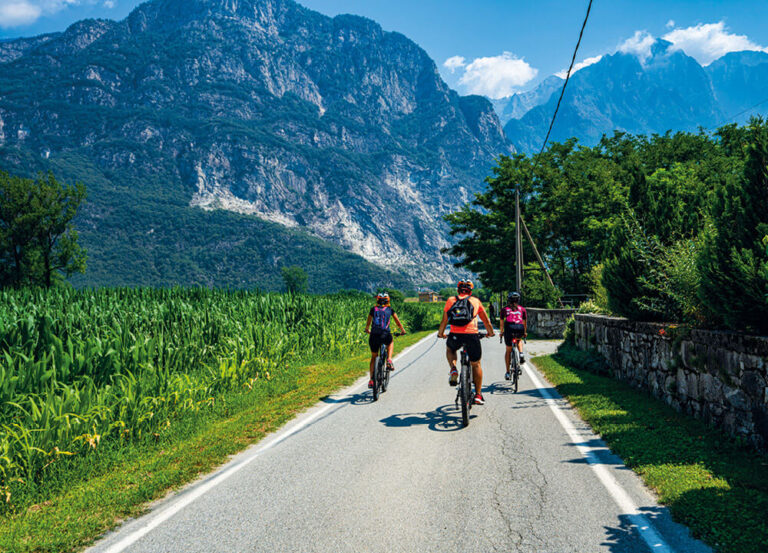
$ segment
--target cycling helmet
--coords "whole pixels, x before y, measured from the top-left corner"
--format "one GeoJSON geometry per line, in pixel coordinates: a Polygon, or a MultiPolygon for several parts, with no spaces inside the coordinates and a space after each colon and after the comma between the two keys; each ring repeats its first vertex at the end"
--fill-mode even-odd
{"type": "Polygon", "coordinates": [[[516,292],[510,292],[507,297],[507,302],[510,303],[519,303],[521,299],[521,297],[520,293],[516,292]]]}
{"type": "Polygon", "coordinates": [[[458,282],[457,288],[459,293],[464,293],[471,294],[474,287],[473,282],[469,279],[463,279],[458,282]]]}
{"type": "Polygon", "coordinates": [[[384,292],[381,292],[377,294],[377,298],[376,298],[378,306],[389,306],[390,304],[390,298],[388,293],[384,292]]]}

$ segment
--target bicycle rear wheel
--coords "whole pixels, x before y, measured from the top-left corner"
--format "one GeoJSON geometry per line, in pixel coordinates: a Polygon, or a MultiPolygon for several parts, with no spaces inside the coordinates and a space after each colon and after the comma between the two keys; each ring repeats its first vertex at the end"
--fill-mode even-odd
{"type": "Polygon", "coordinates": [[[380,371],[381,376],[382,380],[381,385],[381,389],[382,393],[387,391],[391,371],[387,370],[387,365],[386,361],[388,357],[386,346],[382,346],[378,361],[381,366],[380,371]]]}
{"type": "Polygon", "coordinates": [[[514,393],[518,393],[518,385],[520,369],[519,356],[517,349],[514,350],[513,373],[513,385],[514,393]]]}
{"type": "Polygon", "coordinates": [[[467,427],[469,423],[469,415],[471,396],[471,384],[469,378],[469,371],[468,366],[464,363],[462,363],[460,375],[460,392],[462,420],[463,427],[467,427]]]}

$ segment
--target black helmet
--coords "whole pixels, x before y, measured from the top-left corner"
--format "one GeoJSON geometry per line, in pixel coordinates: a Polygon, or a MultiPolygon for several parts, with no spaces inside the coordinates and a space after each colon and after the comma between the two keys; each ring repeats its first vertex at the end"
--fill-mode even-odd
{"type": "Polygon", "coordinates": [[[510,303],[519,303],[521,299],[521,297],[520,293],[516,292],[510,292],[507,297],[507,302],[510,303]]]}

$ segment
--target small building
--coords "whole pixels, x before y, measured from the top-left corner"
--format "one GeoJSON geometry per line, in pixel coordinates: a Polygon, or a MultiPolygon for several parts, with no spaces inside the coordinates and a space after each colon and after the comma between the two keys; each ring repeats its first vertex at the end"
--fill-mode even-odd
{"type": "Polygon", "coordinates": [[[425,291],[419,292],[419,302],[424,302],[431,303],[438,302],[440,298],[436,292],[427,290],[429,291],[425,291]]]}

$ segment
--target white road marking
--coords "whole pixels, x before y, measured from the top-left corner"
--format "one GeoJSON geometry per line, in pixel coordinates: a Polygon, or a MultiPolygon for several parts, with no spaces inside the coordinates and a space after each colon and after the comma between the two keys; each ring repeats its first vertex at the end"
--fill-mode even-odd
{"type": "MultiPolygon", "coordinates": [[[[264,452],[277,445],[314,421],[331,409],[338,408],[338,404],[329,404],[302,419],[296,424],[279,433],[272,439],[265,444],[259,447],[249,456],[219,473],[216,477],[196,487],[151,518],[146,524],[138,528],[107,548],[104,553],[120,553],[209,491],[225,481],[255,460],[264,452]]],[[[400,352],[393,360],[397,360],[421,345],[434,335],[430,334],[418,342],[400,352]]],[[[344,391],[350,393],[367,385],[368,376],[365,376],[357,383],[344,391]]]]}
{"type": "Polygon", "coordinates": [[[572,441],[621,510],[622,514],[626,514],[652,552],[667,553],[674,553],[671,548],[656,531],[650,522],[641,512],[633,500],[600,460],[596,453],[597,448],[584,445],[584,440],[580,436],[570,420],[539,378],[535,370],[530,368],[527,364],[523,364],[526,372],[572,441]]]}

